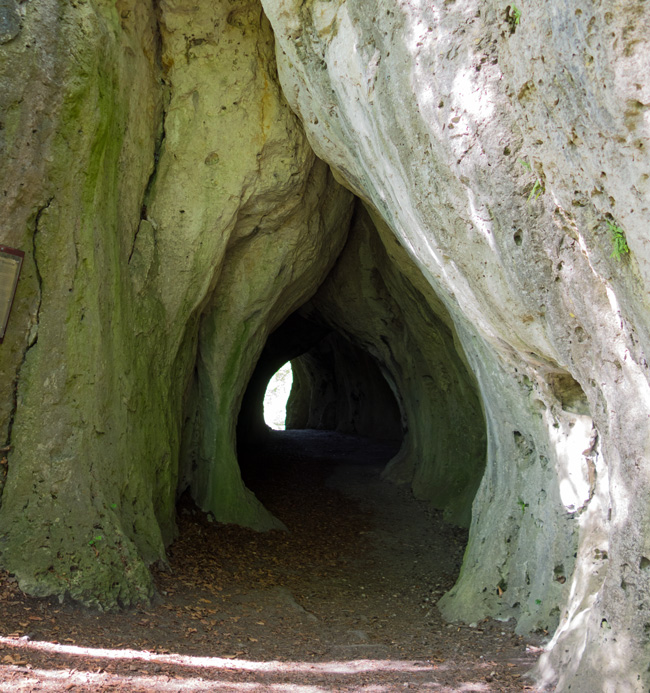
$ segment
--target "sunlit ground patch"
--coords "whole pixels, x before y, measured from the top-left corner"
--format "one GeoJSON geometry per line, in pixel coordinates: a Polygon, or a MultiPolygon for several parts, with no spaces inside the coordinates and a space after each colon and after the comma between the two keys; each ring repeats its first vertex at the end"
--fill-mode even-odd
{"type": "Polygon", "coordinates": [[[272,691],[292,693],[323,693],[333,691],[360,691],[364,693],[388,693],[404,689],[449,692],[491,691],[490,687],[479,680],[449,687],[437,679],[447,668],[429,661],[405,660],[377,660],[363,659],[348,661],[307,662],[293,661],[255,661],[226,657],[202,657],[128,649],[105,649],[38,641],[26,641],[8,637],[0,637],[0,645],[6,654],[0,660],[3,664],[0,676],[0,691],[65,691],[69,690],[176,691],[222,691],[243,692],[272,691]]]}

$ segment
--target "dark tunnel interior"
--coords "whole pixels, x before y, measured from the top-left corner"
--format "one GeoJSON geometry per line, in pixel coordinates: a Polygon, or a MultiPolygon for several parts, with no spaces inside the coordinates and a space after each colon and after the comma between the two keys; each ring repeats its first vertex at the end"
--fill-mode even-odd
{"type": "MultiPolygon", "coordinates": [[[[205,427],[218,432],[211,408],[202,410],[206,418],[188,416],[186,479],[195,478],[179,507],[181,541],[192,551],[204,545],[210,564],[224,575],[223,592],[245,590],[261,610],[281,612],[282,628],[272,647],[294,628],[312,638],[309,647],[328,656],[356,656],[383,657],[387,647],[418,648],[433,642],[431,633],[444,634],[441,617],[432,604],[455,585],[467,545],[472,503],[485,467],[487,435],[478,387],[446,308],[396,241],[381,237],[369,215],[360,207],[340,256],[316,293],[269,334],[254,366],[247,364],[248,384],[240,390],[238,412],[229,409],[232,425],[221,427],[231,436],[214,457],[219,475],[200,474],[208,460],[190,434],[205,427]],[[237,501],[253,502],[279,523],[266,530],[215,513],[209,503],[202,504],[209,483],[227,490],[217,498],[229,504],[228,487],[237,489],[237,501]],[[290,360],[294,382],[286,410],[286,430],[273,431],[264,420],[264,396],[271,377],[290,360]],[[237,467],[218,466],[222,458],[237,467]]],[[[198,410],[203,386],[198,370],[190,403],[198,410]]]]}
{"type": "Polygon", "coordinates": [[[295,463],[301,458],[304,464],[319,462],[368,459],[383,466],[398,452],[403,440],[402,416],[394,395],[374,359],[325,324],[296,313],[291,316],[269,337],[244,396],[237,426],[237,447],[239,464],[244,482],[263,502],[268,493],[268,485],[284,476],[278,469],[290,459],[295,463]],[[287,405],[285,431],[274,431],[264,421],[264,396],[270,380],[277,370],[288,361],[292,361],[293,385],[287,405]]]}
{"type": "Polygon", "coordinates": [[[485,469],[487,434],[479,387],[446,306],[394,236],[359,203],[353,217],[346,244],[316,291],[268,335],[246,347],[249,325],[243,324],[232,333],[224,331],[228,357],[220,356],[221,335],[211,320],[201,334],[196,371],[188,389],[182,442],[178,495],[189,489],[196,504],[223,522],[233,522],[264,530],[276,524],[264,509],[260,488],[254,488],[254,479],[268,467],[270,441],[287,440],[291,431],[316,431],[386,442],[381,474],[383,480],[408,487],[415,498],[443,512],[446,522],[466,528],[470,526],[472,503],[485,469]],[[264,397],[270,378],[285,363],[291,360],[294,381],[287,409],[287,434],[274,436],[264,420],[264,397]],[[227,383],[218,383],[227,371],[227,383]]]}

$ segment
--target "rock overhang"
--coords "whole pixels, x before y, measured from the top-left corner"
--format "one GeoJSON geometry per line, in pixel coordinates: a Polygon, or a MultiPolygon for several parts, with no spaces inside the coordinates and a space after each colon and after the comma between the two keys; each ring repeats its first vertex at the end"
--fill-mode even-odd
{"type": "MultiPolygon", "coordinates": [[[[4,531],[3,565],[13,565],[25,588],[40,594],[67,592],[92,604],[137,601],[150,592],[143,563],[161,557],[173,533],[173,503],[178,480],[194,478],[196,495],[227,516],[262,527],[270,521],[240,483],[234,451],[236,412],[266,336],[308,299],[378,361],[392,389],[407,399],[447,388],[471,406],[454,410],[486,448],[485,471],[460,484],[450,517],[472,504],[470,542],[461,579],[441,605],[449,618],[516,617],[522,630],[560,626],[540,672],[547,678],[594,689],[644,686],[648,613],[648,429],[646,228],[648,220],[647,7],[577,8],[564,3],[522,7],[518,20],[497,3],[298,2],[267,0],[268,23],[255,3],[245,3],[233,14],[219,7],[162,2],[158,11],[124,0],[119,14],[98,2],[56,13],[50,5],[22,4],[19,33],[5,44],[8,128],[3,143],[11,152],[2,205],[14,245],[31,248],[16,305],[17,322],[29,326],[3,344],[3,424],[12,444],[2,512],[4,531]],[[375,312],[351,323],[336,298],[336,276],[354,294],[364,272],[345,272],[347,254],[375,266],[381,252],[392,260],[372,289],[397,303],[420,302],[437,320],[438,354],[450,354],[431,382],[423,377],[401,388],[375,312]],[[354,203],[335,177],[363,200],[375,224],[361,223],[341,255],[354,203]],[[74,517],[41,547],[44,525],[62,503],[74,517]],[[99,568],[91,542],[98,515],[111,538],[99,568]],[[611,258],[615,234],[623,234],[631,252],[611,258]],[[37,546],[31,566],[10,546],[37,546]],[[74,565],[74,585],[55,578],[74,565]],[[71,63],[66,45],[79,45],[78,60],[71,63]],[[49,127],[40,127],[44,104],[49,104],[49,127]],[[274,44],[283,90],[275,82],[274,44]],[[130,565],[128,578],[115,568],[130,565]]],[[[429,498],[438,481],[428,468],[415,468],[407,450],[389,472],[429,498]]],[[[419,365],[430,328],[408,330],[419,365]]],[[[421,436],[429,419],[414,427],[418,412],[409,416],[411,436],[421,436]]],[[[428,451],[444,452],[425,436],[413,443],[428,451]]]]}

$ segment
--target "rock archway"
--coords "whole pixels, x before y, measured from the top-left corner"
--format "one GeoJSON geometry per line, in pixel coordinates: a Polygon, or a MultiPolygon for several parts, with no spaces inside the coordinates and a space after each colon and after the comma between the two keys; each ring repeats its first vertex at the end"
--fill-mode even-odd
{"type": "Polygon", "coordinates": [[[454,327],[447,313],[401,247],[387,233],[385,237],[392,247],[388,251],[368,213],[359,203],[344,250],[315,296],[271,336],[249,386],[240,415],[240,446],[263,430],[262,399],[267,382],[279,365],[306,352],[302,368],[298,359],[298,387],[289,406],[289,427],[310,427],[399,439],[403,437],[402,448],[385,472],[387,478],[411,485],[417,498],[430,500],[452,522],[469,527],[472,502],[484,470],[486,441],[485,426],[476,384],[454,338],[454,327]],[[336,370],[341,381],[336,393],[326,391],[335,381],[334,367],[326,361],[339,361],[336,370]],[[366,402],[352,405],[354,387],[366,402]]]}
{"type": "Polygon", "coordinates": [[[496,2],[300,1],[252,0],[202,4],[180,0],[58,3],[6,1],[0,10],[3,172],[0,199],[4,244],[26,251],[24,269],[0,360],[0,420],[8,456],[0,510],[0,565],[16,574],[23,590],[36,595],[65,595],[106,609],[151,598],[148,564],[162,558],[175,533],[174,504],[178,488],[185,487],[218,518],[264,529],[278,525],[242,483],[235,451],[237,416],[267,338],[300,308],[302,318],[327,326],[373,357],[395,395],[406,430],[404,446],[386,473],[445,510],[449,520],[470,523],[470,539],[460,580],[439,604],[448,619],[517,618],[519,631],[541,628],[556,632],[537,674],[563,690],[647,690],[650,573],[648,321],[648,60],[648,3],[574,5],[561,2],[501,6],[496,2]]]}

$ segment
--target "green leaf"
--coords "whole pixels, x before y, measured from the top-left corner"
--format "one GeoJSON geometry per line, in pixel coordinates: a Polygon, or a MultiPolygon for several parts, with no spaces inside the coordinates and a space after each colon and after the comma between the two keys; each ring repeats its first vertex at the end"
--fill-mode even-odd
{"type": "Polygon", "coordinates": [[[611,257],[619,261],[623,255],[630,252],[626,239],[624,230],[611,220],[606,220],[607,225],[612,237],[613,248],[610,257],[611,257]]]}
{"type": "Polygon", "coordinates": [[[542,194],[543,194],[545,190],[541,182],[540,182],[538,178],[535,182],[530,194],[527,199],[527,202],[530,202],[531,199],[536,199],[542,194]]]}

